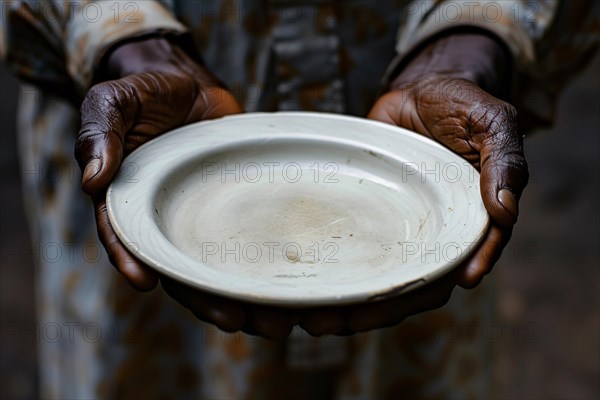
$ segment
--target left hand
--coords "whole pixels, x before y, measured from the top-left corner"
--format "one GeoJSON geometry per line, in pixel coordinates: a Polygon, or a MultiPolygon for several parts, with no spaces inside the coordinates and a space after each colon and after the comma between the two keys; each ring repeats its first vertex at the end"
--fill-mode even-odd
{"type": "MultiPolygon", "coordinates": [[[[509,240],[518,215],[518,202],[522,192],[528,181],[528,167],[523,153],[522,138],[517,129],[517,114],[514,107],[483,90],[473,77],[482,76],[481,71],[474,72],[460,68],[460,63],[485,69],[492,65],[491,75],[501,76],[501,71],[492,71],[499,64],[473,60],[475,56],[485,54],[485,50],[495,45],[490,38],[473,35],[465,35],[458,38],[450,38],[436,50],[437,43],[422,53],[392,84],[392,90],[380,98],[369,113],[369,118],[406,128],[432,138],[464,158],[481,172],[480,183],[482,199],[491,219],[490,227],[481,245],[469,259],[458,269],[457,284],[467,288],[476,286],[491,269],[509,240]],[[452,46],[447,45],[455,39],[452,46]],[[434,60],[438,65],[430,64],[434,60]],[[448,64],[444,63],[445,56],[448,64]]],[[[494,80],[489,73],[480,79],[492,90],[500,91],[499,87],[509,82],[494,80]]]]}

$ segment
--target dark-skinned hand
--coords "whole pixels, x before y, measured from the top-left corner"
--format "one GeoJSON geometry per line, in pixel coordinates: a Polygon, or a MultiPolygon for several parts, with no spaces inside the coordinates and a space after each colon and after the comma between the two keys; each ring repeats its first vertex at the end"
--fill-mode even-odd
{"type": "Polygon", "coordinates": [[[81,106],[81,127],[75,149],[75,156],[83,172],[81,185],[84,192],[90,195],[94,204],[99,238],[106,249],[110,260],[136,289],[149,290],[156,286],[159,278],[157,273],[137,260],[118,239],[110,224],[105,203],[106,190],[119,169],[124,157],[141,145],[161,134],[177,127],[194,122],[242,112],[242,108],[231,94],[222,87],[215,78],[177,46],[164,39],[155,38],[143,41],[124,44],[113,51],[109,63],[110,71],[107,75],[121,78],[100,82],[90,89],[81,106]],[[155,60],[149,64],[148,59],[155,60]]]}
{"type": "Polygon", "coordinates": [[[478,34],[460,34],[441,39],[421,52],[391,85],[391,90],[379,99],[369,114],[370,118],[413,130],[437,141],[470,162],[480,173],[480,185],[483,202],[491,219],[491,223],[483,242],[474,253],[457,271],[457,283],[466,288],[475,287],[492,268],[509,240],[518,215],[518,201],[528,181],[528,167],[523,153],[522,138],[517,129],[517,113],[512,105],[491,95],[488,91],[504,95],[509,84],[505,77],[508,67],[502,48],[491,38],[478,34]]]}

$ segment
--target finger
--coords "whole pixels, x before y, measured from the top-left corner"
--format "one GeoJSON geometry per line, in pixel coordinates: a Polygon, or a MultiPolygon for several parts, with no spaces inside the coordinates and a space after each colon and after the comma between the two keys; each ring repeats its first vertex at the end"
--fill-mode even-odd
{"type": "Polygon", "coordinates": [[[355,332],[364,332],[369,330],[393,326],[399,323],[409,316],[440,307],[446,304],[455,286],[453,277],[448,275],[426,286],[388,300],[384,300],[377,302],[356,307],[347,314],[346,319],[346,326],[351,330],[355,332]]]}
{"type": "Polygon", "coordinates": [[[291,332],[294,324],[297,319],[293,311],[285,309],[280,309],[271,307],[252,306],[250,313],[250,318],[248,327],[242,330],[250,334],[258,335],[268,339],[277,340],[286,338],[291,332]]]}
{"type": "Polygon", "coordinates": [[[366,332],[375,329],[380,329],[386,327],[393,326],[403,321],[407,317],[403,305],[397,302],[390,302],[388,305],[387,301],[385,304],[368,307],[365,307],[357,311],[347,319],[346,324],[351,331],[356,333],[361,332],[366,332]]]}
{"type": "Polygon", "coordinates": [[[202,314],[205,315],[206,319],[214,324],[224,331],[229,332],[236,332],[242,329],[246,320],[246,313],[243,307],[238,303],[229,301],[219,297],[209,296],[199,296],[195,293],[192,297],[193,301],[191,304],[194,308],[199,310],[202,309],[202,314]]]}
{"type": "Polygon", "coordinates": [[[397,125],[396,118],[397,111],[395,106],[395,102],[396,92],[389,92],[382,96],[373,106],[369,112],[366,118],[390,124],[397,125]]]}
{"type": "Polygon", "coordinates": [[[484,204],[493,222],[503,227],[511,227],[516,223],[518,215],[518,202],[522,192],[528,181],[528,167],[523,153],[522,136],[517,133],[517,118],[515,108],[506,103],[497,106],[492,113],[488,113],[480,122],[489,130],[481,148],[481,193],[484,204]]]}
{"type": "Polygon", "coordinates": [[[378,100],[371,109],[367,117],[369,119],[375,120],[408,129],[422,134],[426,134],[427,130],[420,118],[415,118],[418,114],[415,103],[411,98],[408,92],[397,90],[386,93],[378,100]]]}
{"type": "Polygon", "coordinates": [[[342,315],[339,310],[333,309],[326,309],[322,310],[311,310],[307,311],[300,321],[300,325],[305,331],[314,336],[320,336],[328,334],[337,334],[343,331],[344,325],[344,321],[342,315]]]}
{"type": "Polygon", "coordinates": [[[209,294],[202,291],[177,282],[172,279],[165,277],[161,277],[161,284],[164,290],[172,297],[185,307],[189,309],[197,318],[215,325],[220,329],[227,332],[235,332],[241,330],[246,321],[246,313],[242,305],[237,302],[218,296],[209,294]]]}
{"type": "Polygon", "coordinates": [[[75,156],[83,172],[81,187],[87,194],[96,195],[107,188],[120,166],[123,156],[123,146],[125,134],[132,128],[138,109],[138,102],[134,90],[124,82],[112,81],[96,85],[88,92],[81,106],[81,127],[75,147],[75,156]]]}
{"type": "Polygon", "coordinates": [[[119,272],[125,276],[132,286],[141,291],[147,291],[152,289],[157,285],[158,279],[158,274],[150,268],[137,259],[121,242],[114,231],[110,223],[104,198],[102,197],[95,201],[95,210],[97,227],[99,239],[106,249],[109,259],[119,272]]]}
{"type": "Polygon", "coordinates": [[[243,108],[229,91],[220,87],[212,86],[202,86],[199,94],[196,98],[196,101],[192,110],[184,123],[190,123],[208,119],[213,119],[223,117],[229,115],[239,114],[243,112],[243,108]]]}
{"type": "Polygon", "coordinates": [[[478,285],[486,274],[489,273],[494,265],[500,257],[503,249],[510,239],[512,232],[512,228],[503,228],[496,225],[492,224],[488,230],[485,237],[480,245],[475,252],[462,266],[457,269],[457,284],[464,288],[472,288],[478,285]]]}

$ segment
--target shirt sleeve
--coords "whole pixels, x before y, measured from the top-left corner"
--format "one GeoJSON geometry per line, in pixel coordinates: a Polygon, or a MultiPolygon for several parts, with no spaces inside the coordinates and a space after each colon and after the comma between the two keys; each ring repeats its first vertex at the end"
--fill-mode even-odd
{"type": "Polygon", "coordinates": [[[512,102],[531,128],[552,125],[556,101],[564,86],[589,62],[598,46],[599,2],[591,0],[576,1],[536,0],[470,1],[419,0],[412,2],[401,23],[396,46],[397,56],[388,70],[388,76],[415,50],[432,37],[457,28],[472,27],[485,30],[503,42],[512,55],[514,70],[512,102]]]}
{"type": "Polygon", "coordinates": [[[148,0],[137,1],[125,0],[67,2],[43,0],[35,1],[27,0],[3,2],[2,16],[0,24],[0,56],[17,75],[30,82],[46,87],[71,89],[82,95],[89,89],[97,63],[110,47],[121,40],[146,35],[157,32],[179,34],[186,33],[186,29],[161,2],[148,0]]]}

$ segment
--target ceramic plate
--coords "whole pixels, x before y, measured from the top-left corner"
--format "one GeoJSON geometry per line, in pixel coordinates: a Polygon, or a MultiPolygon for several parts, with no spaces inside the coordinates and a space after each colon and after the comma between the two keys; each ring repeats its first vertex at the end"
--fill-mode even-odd
{"type": "Polygon", "coordinates": [[[109,217],[119,237],[135,255],[161,273],[202,290],[249,302],[289,306],[312,306],[356,303],[394,296],[426,284],[447,272],[467,256],[486,231],[488,218],[479,192],[479,173],[464,160],[435,142],[415,133],[386,124],[358,118],[330,114],[285,112],[248,114],[188,125],[161,136],[139,148],[127,158],[107,194],[109,217]]]}

